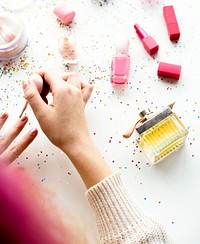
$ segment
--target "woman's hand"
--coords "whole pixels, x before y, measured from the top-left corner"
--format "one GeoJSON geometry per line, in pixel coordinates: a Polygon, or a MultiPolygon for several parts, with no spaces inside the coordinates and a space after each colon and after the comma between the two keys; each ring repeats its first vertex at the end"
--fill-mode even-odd
{"type": "Polygon", "coordinates": [[[83,144],[89,139],[89,134],[86,122],[84,110],[85,105],[90,97],[93,88],[91,85],[81,81],[77,74],[75,72],[67,74],[60,76],[56,74],[51,71],[42,71],[37,72],[50,87],[50,91],[53,97],[53,102],[49,105],[44,101],[45,99],[40,96],[34,83],[30,81],[23,82],[23,87],[25,96],[33,110],[34,113],[43,131],[53,144],[60,148],[62,150],[68,155],[72,154],[83,144]]]}
{"type": "MultiPolygon", "coordinates": [[[[17,141],[15,141],[16,138],[20,133],[26,124],[28,120],[28,116],[24,116],[16,122],[7,132],[0,136],[0,160],[2,160],[9,164],[13,162],[29,145],[34,139],[37,135],[38,132],[36,128],[31,130],[21,138],[17,141]]],[[[8,118],[8,113],[0,113],[0,131],[8,118]]]]}
{"type": "Polygon", "coordinates": [[[51,71],[39,72],[37,73],[42,76],[44,81],[47,82],[50,87],[50,91],[53,97],[53,102],[49,106],[46,102],[48,101],[43,97],[41,97],[34,83],[30,81],[23,82],[23,87],[25,96],[33,110],[34,113],[43,131],[50,140],[55,145],[65,152],[78,171],[84,182],[87,188],[92,186],[111,174],[111,170],[90,138],[86,122],[84,110],[85,105],[90,97],[92,90],[92,86],[80,80],[77,74],[66,74],[62,76],[57,75],[51,71]]]}

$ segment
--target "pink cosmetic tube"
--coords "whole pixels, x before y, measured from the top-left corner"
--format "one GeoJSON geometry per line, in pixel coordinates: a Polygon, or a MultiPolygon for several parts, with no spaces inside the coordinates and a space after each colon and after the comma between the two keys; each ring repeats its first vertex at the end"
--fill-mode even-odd
{"type": "Polygon", "coordinates": [[[173,64],[166,63],[162,62],[160,62],[158,68],[157,75],[159,76],[171,78],[178,80],[179,80],[181,72],[181,66],[173,64]]]}
{"type": "Polygon", "coordinates": [[[137,24],[135,24],[134,27],[136,31],[136,32],[142,41],[143,45],[147,52],[151,55],[153,55],[158,52],[159,48],[159,46],[156,42],[152,37],[147,35],[147,33],[137,24]]]}
{"type": "Polygon", "coordinates": [[[60,20],[60,22],[66,25],[69,25],[73,20],[75,15],[75,11],[72,10],[68,8],[68,6],[64,3],[57,5],[54,9],[53,13],[57,16],[58,20],[60,20]]]}
{"type": "Polygon", "coordinates": [[[180,37],[180,32],[178,24],[174,10],[173,6],[167,6],[163,7],[163,13],[164,17],[168,32],[169,37],[172,42],[174,39],[174,41],[179,39],[180,37]]]}

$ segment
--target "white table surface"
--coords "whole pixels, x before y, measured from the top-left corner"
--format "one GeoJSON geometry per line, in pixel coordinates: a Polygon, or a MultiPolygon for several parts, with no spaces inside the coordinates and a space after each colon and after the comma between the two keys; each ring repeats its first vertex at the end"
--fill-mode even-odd
{"type": "MultiPolygon", "coordinates": [[[[119,170],[133,195],[143,209],[157,218],[168,231],[175,243],[182,244],[195,244],[200,243],[200,233],[199,229],[200,221],[200,147],[200,98],[199,93],[200,71],[199,67],[200,45],[199,16],[200,3],[196,0],[185,1],[139,0],[132,1],[124,0],[114,0],[107,5],[101,7],[90,0],[72,0],[66,1],[76,12],[75,19],[69,27],[60,24],[53,13],[53,8],[60,1],[46,0],[35,0],[29,7],[14,13],[22,18],[25,24],[29,39],[28,45],[20,57],[9,62],[0,62],[0,110],[9,112],[10,116],[4,130],[8,128],[17,120],[24,103],[21,81],[31,73],[42,67],[51,67],[60,73],[67,70],[63,65],[58,50],[58,39],[64,36],[72,34],[76,36],[79,64],[71,70],[77,70],[82,78],[94,85],[94,91],[86,109],[87,118],[91,135],[103,155],[113,170],[119,170]],[[140,111],[149,107],[153,109],[159,109],[173,101],[177,101],[174,110],[189,130],[188,138],[183,148],[155,166],[149,165],[149,160],[145,157],[133,136],[129,139],[123,139],[122,134],[137,118],[140,111]],[[110,83],[110,65],[116,39],[122,35],[127,35],[130,40],[130,49],[131,65],[129,83],[127,87],[121,91],[115,90],[110,83]],[[174,5],[181,32],[181,39],[176,43],[170,42],[168,36],[161,8],[166,5],[174,5]],[[160,46],[159,53],[153,57],[149,56],[144,49],[133,27],[136,22],[144,28],[148,34],[154,37],[160,46]],[[168,79],[157,78],[157,68],[160,61],[182,65],[181,79],[173,83],[168,79]]],[[[30,146],[20,157],[16,163],[23,165],[43,183],[57,193],[57,202],[61,204],[65,210],[74,214],[84,224],[91,243],[95,243],[96,232],[92,215],[84,196],[85,188],[78,174],[67,158],[47,140],[40,130],[39,135],[30,146]]],[[[29,118],[29,122],[22,134],[38,125],[30,107],[25,111],[29,118]]]]}

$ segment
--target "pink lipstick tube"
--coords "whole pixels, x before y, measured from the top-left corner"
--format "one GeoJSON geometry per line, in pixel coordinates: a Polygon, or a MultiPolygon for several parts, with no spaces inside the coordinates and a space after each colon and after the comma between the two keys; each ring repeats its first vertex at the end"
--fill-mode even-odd
{"type": "Polygon", "coordinates": [[[174,10],[173,6],[167,6],[163,7],[163,13],[164,17],[168,32],[169,37],[171,41],[176,40],[178,40],[180,37],[180,32],[178,24],[174,10]]]}
{"type": "Polygon", "coordinates": [[[154,39],[150,36],[148,36],[148,34],[137,24],[135,24],[134,27],[136,31],[137,35],[138,35],[142,42],[144,47],[149,54],[152,55],[153,55],[158,52],[159,48],[159,46],[154,39]]]}

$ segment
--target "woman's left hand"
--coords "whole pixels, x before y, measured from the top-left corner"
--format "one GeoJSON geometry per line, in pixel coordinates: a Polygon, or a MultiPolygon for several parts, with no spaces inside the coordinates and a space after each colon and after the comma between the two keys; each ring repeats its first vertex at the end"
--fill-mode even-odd
{"type": "MultiPolygon", "coordinates": [[[[0,135],[0,161],[4,161],[9,164],[13,162],[29,145],[35,138],[38,134],[38,130],[36,129],[32,129],[21,138],[17,141],[15,141],[16,138],[20,133],[22,131],[28,120],[28,116],[24,116],[18,120],[7,132],[2,135],[0,135]]],[[[8,113],[0,113],[0,131],[8,118],[8,113]]]]}

